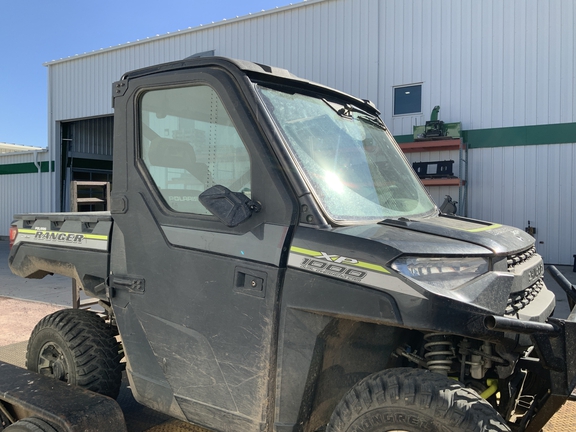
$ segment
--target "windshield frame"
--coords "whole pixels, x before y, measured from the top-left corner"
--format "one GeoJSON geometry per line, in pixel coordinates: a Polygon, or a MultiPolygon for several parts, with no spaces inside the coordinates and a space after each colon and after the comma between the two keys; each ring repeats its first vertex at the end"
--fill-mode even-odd
{"type": "MultiPolygon", "coordinates": [[[[348,100],[343,100],[329,93],[274,83],[258,81],[253,83],[256,94],[261,101],[263,107],[271,122],[278,131],[278,135],[284,142],[284,146],[292,162],[307,186],[326,219],[333,225],[339,226],[352,225],[359,225],[377,222],[387,219],[409,218],[414,219],[429,217],[439,213],[438,208],[416,174],[411,167],[406,157],[379,116],[374,113],[379,113],[373,104],[358,105],[352,97],[348,100]],[[364,215],[351,215],[343,216],[335,213],[329,206],[325,192],[323,199],[321,188],[311,178],[311,172],[301,160],[302,154],[295,149],[294,137],[289,137],[280,121],[274,113],[275,107],[266,94],[267,90],[282,93],[288,95],[306,98],[322,102],[341,119],[358,121],[364,123],[366,127],[377,128],[380,134],[384,133],[387,151],[403,165],[403,175],[409,177],[409,181],[418,197],[418,205],[422,211],[412,212],[404,212],[397,210],[392,210],[390,214],[373,214],[368,217],[364,215]]],[[[384,208],[379,202],[378,207],[384,208]]]]}

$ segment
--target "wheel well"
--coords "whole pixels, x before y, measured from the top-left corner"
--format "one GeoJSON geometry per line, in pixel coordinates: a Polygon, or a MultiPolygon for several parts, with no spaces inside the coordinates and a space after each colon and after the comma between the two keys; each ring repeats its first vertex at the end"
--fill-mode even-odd
{"type": "Polygon", "coordinates": [[[307,426],[303,429],[308,432],[314,431],[327,423],[335,407],[349,389],[365,377],[380,370],[395,366],[398,360],[393,354],[398,345],[417,336],[417,332],[402,328],[335,318],[326,327],[318,336],[315,347],[298,419],[307,426]]]}

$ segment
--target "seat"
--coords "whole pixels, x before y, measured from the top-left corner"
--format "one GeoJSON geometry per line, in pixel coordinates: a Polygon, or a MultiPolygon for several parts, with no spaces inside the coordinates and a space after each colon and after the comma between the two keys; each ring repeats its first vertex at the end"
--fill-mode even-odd
{"type": "Polygon", "coordinates": [[[201,182],[204,190],[210,187],[214,184],[211,174],[206,164],[197,162],[194,149],[189,143],[182,141],[167,138],[157,137],[151,143],[148,154],[150,165],[169,168],[184,169],[201,182]]]}

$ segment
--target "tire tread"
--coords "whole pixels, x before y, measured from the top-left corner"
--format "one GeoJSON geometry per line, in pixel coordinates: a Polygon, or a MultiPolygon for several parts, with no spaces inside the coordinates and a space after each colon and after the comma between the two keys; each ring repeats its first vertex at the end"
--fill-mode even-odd
{"type": "Polygon", "coordinates": [[[30,353],[36,340],[43,330],[48,328],[57,331],[67,344],[66,348],[70,350],[74,359],[74,365],[76,372],[76,385],[111,397],[116,398],[119,392],[122,374],[120,346],[115,337],[112,329],[96,314],[87,310],[73,309],[63,309],[45,317],[36,325],[30,337],[27,349],[26,366],[29,370],[37,371],[37,366],[30,357],[30,353]]]}
{"type": "Polygon", "coordinates": [[[421,369],[399,368],[385,370],[368,376],[350,390],[336,407],[330,419],[326,432],[349,432],[349,427],[357,417],[376,407],[391,406],[403,406],[426,412],[436,418],[442,418],[444,424],[452,430],[463,430],[473,432],[511,432],[505,422],[491,405],[472,390],[464,387],[458,382],[443,376],[421,369]]]}

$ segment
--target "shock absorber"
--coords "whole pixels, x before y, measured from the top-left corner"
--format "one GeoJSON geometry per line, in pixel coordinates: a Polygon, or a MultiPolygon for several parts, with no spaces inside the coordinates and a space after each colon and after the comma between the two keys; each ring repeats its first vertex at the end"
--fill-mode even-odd
{"type": "Polygon", "coordinates": [[[447,375],[451,368],[452,364],[452,360],[455,356],[455,349],[449,335],[442,333],[430,333],[423,336],[426,342],[424,345],[425,350],[427,351],[424,356],[426,360],[427,367],[430,371],[445,375],[447,375]]]}

